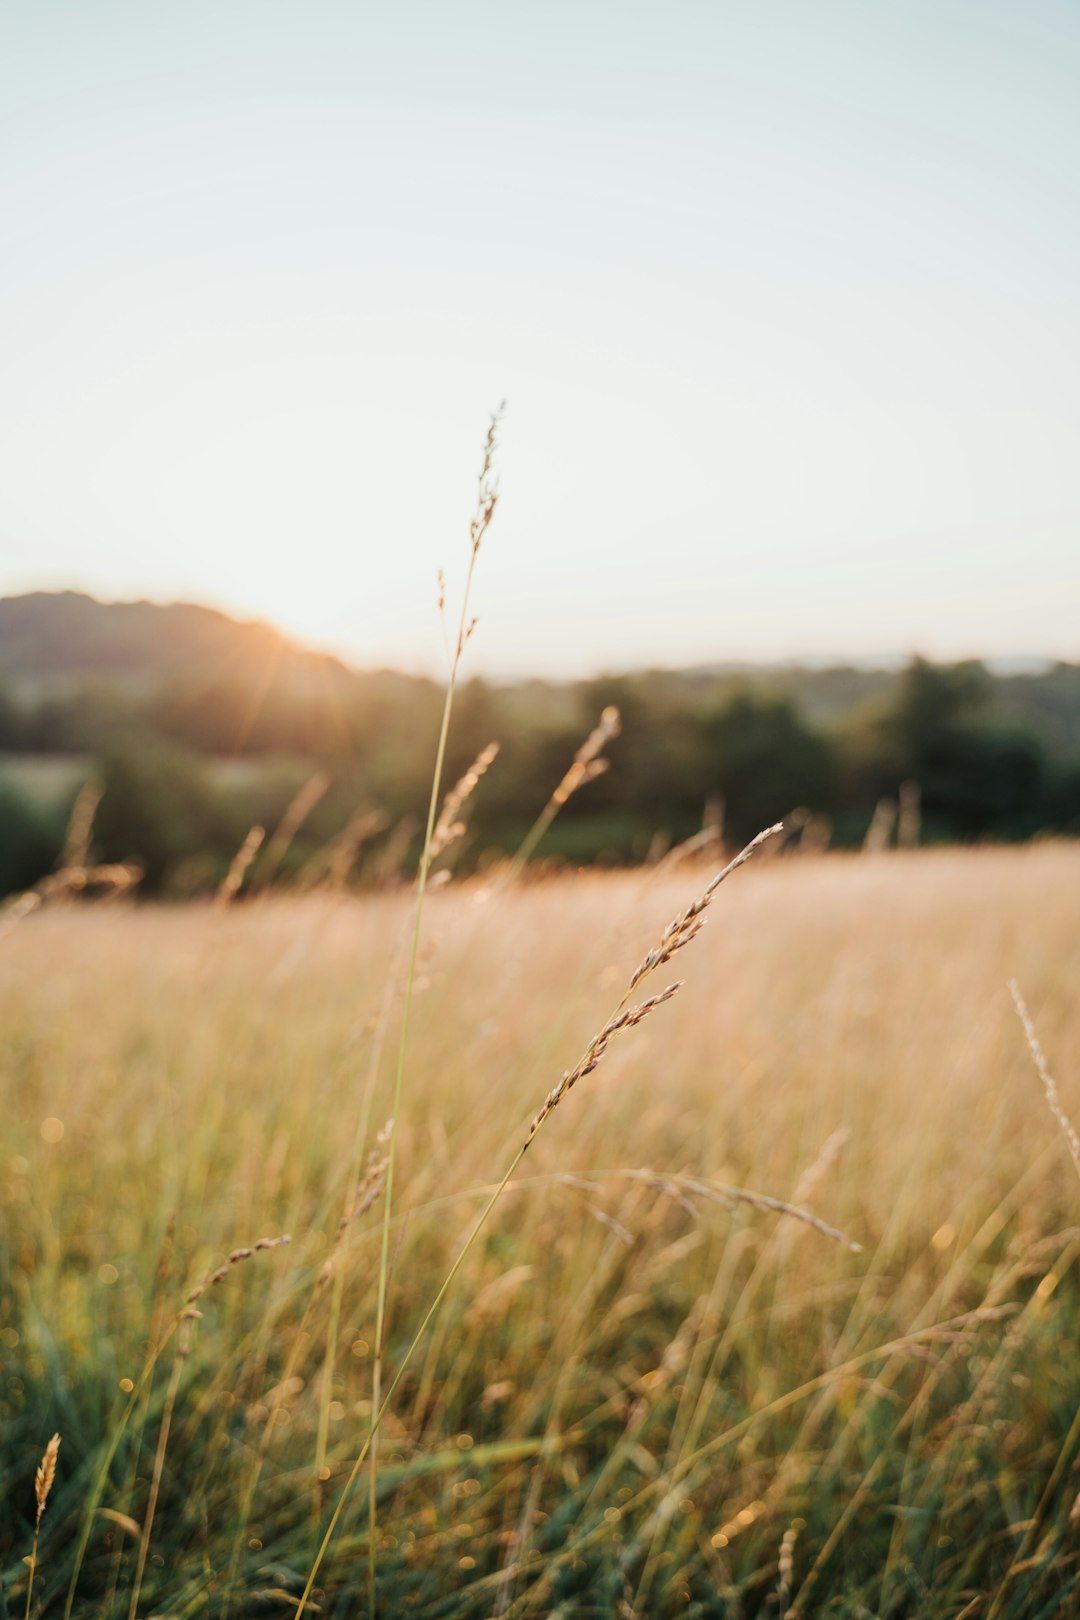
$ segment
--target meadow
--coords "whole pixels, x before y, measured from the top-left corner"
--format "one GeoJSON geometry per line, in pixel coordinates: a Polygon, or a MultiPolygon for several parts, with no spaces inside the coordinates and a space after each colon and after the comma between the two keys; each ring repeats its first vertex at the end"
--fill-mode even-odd
{"type": "MultiPolygon", "coordinates": [[[[407,1365],[381,1426],[373,1515],[367,1467],[356,1472],[304,1605],[313,1615],[368,1613],[372,1525],[380,1616],[1044,1616],[1080,1613],[1077,1324],[1080,1184],[1006,988],[1018,980],[1067,1108],[1079,1114],[1080,846],[1050,842],[1006,849],[899,851],[881,855],[759,854],[718,891],[706,926],[648,988],[685,978],[679,994],[623,1033],[543,1123],[407,1365]],[[798,1206],[832,1230],[740,1196],[739,1189],[798,1206]]],[[[371,1423],[385,1155],[413,895],[402,892],[261,896],[229,906],[54,903],[23,919],[0,940],[3,1139],[0,1148],[0,1613],[23,1614],[35,1516],[34,1475],[51,1434],[61,1434],[55,1481],[42,1513],[32,1612],[99,1616],[294,1615],[371,1423]]],[[[711,874],[685,861],[647,870],[447,883],[427,899],[399,1120],[386,1301],[386,1388],[478,1212],[513,1159],[546,1095],[604,1023],[635,965],[711,874]]]]}

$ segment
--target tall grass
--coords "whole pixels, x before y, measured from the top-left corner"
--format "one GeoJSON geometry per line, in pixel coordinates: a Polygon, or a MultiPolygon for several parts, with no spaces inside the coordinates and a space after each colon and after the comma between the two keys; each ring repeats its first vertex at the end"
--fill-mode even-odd
{"type": "MultiPolygon", "coordinates": [[[[957,1615],[1068,1613],[1075,1604],[1076,1182],[1004,987],[1011,973],[1022,983],[1065,1110],[1074,1111],[1077,850],[1046,845],[1029,850],[770,860],[740,876],[697,939],[679,1000],[649,1016],[547,1117],[403,1375],[383,1422],[378,1480],[377,1612],[451,1615],[747,1613],[957,1615]],[[856,1254],[783,1212],[742,1203],[741,1188],[800,1205],[864,1245],[856,1254]]],[[[375,1202],[336,1240],[353,1163],[357,1082],[383,1014],[387,946],[409,926],[411,898],[390,894],[198,907],[41,911],[0,956],[0,1015],[8,1038],[0,1183],[1,1573],[10,1606],[25,1605],[36,1468],[49,1433],[64,1433],[64,1457],[42,1525],[33,1607],[59,1613],[86,1533],[72,1613],[123,1616],[129,1609],[170,1386],[145,1369],[163,1229],[176,1210],[170,1311],[254,1230],[292,1231],[293,1245],[216,1283],[177,1376],[138,1613],[294,1611],[327,1523],[312,1521],[312,1460],[325,1398],[327,1490],[335,1501],[369,1430],[382,1209],[375,1202]],[[328,1389],[322,1377],[333,1287],[321,1277],[344,1279],[328,1389]]],[[[684,915],[693,873],[675,871],[569,878],[504,889],[474,881],[432,893],[418,968],[391,1237],[396,1283],[385,1353],[395,1371],[470,1223],[492,1194],[491,1165],[509,1162],[576,1031],[603,1028],[631,964],[649,956],[656,916],[684,915]]],[[[325,1615],[362,1605],[371,1529],[361,1500],[344,1508],[311,1596],[325,1615]]],[[[371,1118],[388,1116],[393,1071],[373,1081],[371,1118]]],[[[384,1017],[392,1049],[404,1011],[397,996],[384,1017]]],[[[167,1322],[154,1341],[158,1366],[176,1347],[167,1322]]]]}

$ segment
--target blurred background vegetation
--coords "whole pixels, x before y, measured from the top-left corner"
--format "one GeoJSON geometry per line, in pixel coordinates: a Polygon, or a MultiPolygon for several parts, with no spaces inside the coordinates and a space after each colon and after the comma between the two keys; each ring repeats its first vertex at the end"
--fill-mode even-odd
{"type": "MultiPolygon", "coordinates": [[[[450,784],[491,739],[502,751],[477,793],[459,863],[468,866],[516,848],[605,704],[619,706],[623,732],[608,748],[611,770],[574,797],[546,837],[540,853],[577,864],[652,859],[710,822],[733,844],[791,813],[819,845],[859,846],[877,816],[882,838],[894,837],[891,811],[909,783],[918,788],[920,842],[1018,841],[1046,833],[1080,834],[1080,665],[1061,663],[1030,670],[991,670],[975,661],[943,666],[916,659],[898,669],[769,667],[642,671],[566,683],[469,681],[460,693],[446,778],[450,784]]],[[[191,605],[107,604],[68,591],[0,600],[0,893],[28,888],[56,866],[73,797],[92,778],[105,788],[93,829],[97,860],[140,860],[149,892],[182,895],[212,890],[253,822],[272,830],[299,789],[319,770],[327,784],[285,855],[281,875],[297,879],[359,812],[382,811],[386,824],[359,852],[356,877],[372,882],[401,868],[418,843],[443,695],[435,682],[390,671],[359,671],[295,645],[272,629],[191,605]]]]}

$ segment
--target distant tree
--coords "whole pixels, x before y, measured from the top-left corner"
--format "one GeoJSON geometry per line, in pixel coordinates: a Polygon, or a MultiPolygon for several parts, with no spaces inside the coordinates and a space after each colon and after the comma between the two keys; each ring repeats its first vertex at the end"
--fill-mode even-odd
{"type": "Polygon", "coordinates": [[[909,763],[916,772],[926,757],[934,754],[955,735],[957,729],[984,719],[992,694],[992,682],[984,666],[975,660],[951,665],[935,665],[917,656],[902,674],[893,710],[893,723],[899,745],[909,763]]]}
{"type": "Polygon", "coordinates": [[[1051,762],[1046,789],[1052,824],[1055,828],[1074,836],[1080,836],[1080,755],[1074,755],[1063,760],[1051,762]]]}
{"type": "Polygon", "coordinates": [[[710,791],[722,793],[725,803],[725,824],[734,840],[743,842],[799,805],[814,811],[828,811],[833,806],[836,765],[828,740],[811,729],[788,700],[763,698],[748,690],[734,697],[726,706],[700,719],[702,742],[708,761],[710,791]]]}
{"type": "Polygon", "coordinates": [[[237,828],[197,760],[176,750],[150,745],[109,753],[102,762],[103,797],[95,819],[94,838],[104,861],[138,858],[146,870],[143,887],[146,892],[159,891],[182,862],[204,855],[227,860],[237,839],[237,828]]]}
{"type": "Polygon", "coordinates": [[[940,739],[940,745],[924,759],[921,780],[924,820],[933,832],[934,822],[945,836],[963,838],[994,836],[1009,838],[1028,837],[1049,823],[1050,811],[1046,798],[1047,775],[1045,749],[1035,735],[1020,728],[958,725],[940,739]]]}
{"type": "Polygon", "coordinates": [[[903,675],[892,720],[896,776],[920,783],[924,826],[931,837],[1026,837],[1048,823],[1051,812],[1046,796],[1048,774],[1045,744],[1027,728],[994,724],[991,679],[982,664],[971,662],[939,667],[916,658],[903,675]]]}
{"type": "Polygon", "coordinates": [[[61,817],[31,800],[7,782],[0,781],[0,896],[30,888],[49,872],[56,862],[63,841],[63,822],[61,817]]]}

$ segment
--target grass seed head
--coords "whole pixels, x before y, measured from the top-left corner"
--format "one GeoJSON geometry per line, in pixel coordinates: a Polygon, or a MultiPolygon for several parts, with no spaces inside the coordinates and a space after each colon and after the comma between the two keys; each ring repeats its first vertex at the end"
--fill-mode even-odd
{"type": "Polygon", "coordinates": [[[37,1508],[35,1531],[40,1525],[45,1507],[55,1479],[58,1454],[61,1438],[58,1432],[54,1434],[47,1445],[35,1475],[35,1492],[37,1508]]]}

